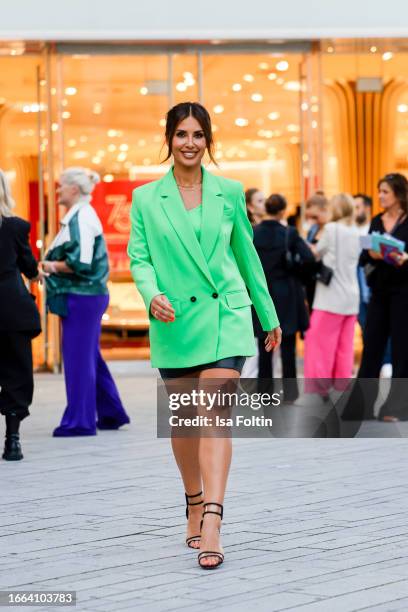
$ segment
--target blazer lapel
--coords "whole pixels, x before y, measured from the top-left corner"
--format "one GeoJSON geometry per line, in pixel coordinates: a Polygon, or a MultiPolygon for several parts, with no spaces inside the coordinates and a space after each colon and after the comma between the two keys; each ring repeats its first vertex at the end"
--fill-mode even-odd
{"type": "Polygon", "coordinates": [[[215,285],[202,250],[188,217],[188,215],[176,184],[172,169],[162,178],[160,191],[161,199],[161,205],[163,210],[184,246],[197,265],[212,285],[215,285]]]}
{"type": "Polygon", "coordinates": [[[217,177],[208,172],[203,167],[202,203],[203,208],[202,213],[201,238],[200,243],[205,259],[209,261],[217,240],[220,231],[222,220],[224,206],[224,202],[217,177]]]}

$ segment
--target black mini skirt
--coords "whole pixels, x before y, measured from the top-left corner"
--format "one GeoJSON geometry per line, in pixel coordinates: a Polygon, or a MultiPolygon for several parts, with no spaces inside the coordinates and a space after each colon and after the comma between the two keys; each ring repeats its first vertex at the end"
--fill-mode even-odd
{"type": "Polygon", "coordinates": [[[233,369],[241,373],[246,359],[244,356],[235,356],[220,359],[210,363],[202,364],[190,367],[180,368],[159,368],[160,375],[163,379],[176,378],[195,372],[201,371],[205,369],[222,368],[233,369]]]}

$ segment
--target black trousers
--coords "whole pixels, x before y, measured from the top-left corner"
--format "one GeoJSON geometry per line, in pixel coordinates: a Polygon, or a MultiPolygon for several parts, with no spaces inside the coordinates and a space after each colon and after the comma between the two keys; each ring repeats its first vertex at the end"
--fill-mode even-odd
{"type": "Polygon", "coordinates": [[[379,390],[379,377],[389,336],[391,341],[391,359],[393,370],[393,378],[389,395],[381,408],[379,417],[387,416],[395,416],[404,420],[408,420],[408,293],[385,291],[382,293],[373,293],[367,311],[367,317],[364,332],[364,346],[361,364],[358,374],[356,383],[350,397],[343,416],[358,418],[371,418],[373,414],[373,409],[379,390]]]}
{"type": "Polygon", "coordinates": [[[32,401],[34,384],[33,383],[33,365],[32,356],[31,335],[26,332],[12,332],[0,331],[0,413],[4,415],[14,412],[22,419],[29,415],[28,408],[32,401]]]}
{"type": "MultiPolygon", "coordinates": [[[[296,379],[297,375],[296,360],[296,334],[283,335],[280,349],[281,353],[284,397],[285,401],[294,401],[299,396],[298,387],[296,379]]],[[[268,352],[265,350],[264,337],[258,338],[259,360],[259,370],[258,377],[261,387],[264,389],[266,382],[273,378],[273,352],[268,352]]]]}

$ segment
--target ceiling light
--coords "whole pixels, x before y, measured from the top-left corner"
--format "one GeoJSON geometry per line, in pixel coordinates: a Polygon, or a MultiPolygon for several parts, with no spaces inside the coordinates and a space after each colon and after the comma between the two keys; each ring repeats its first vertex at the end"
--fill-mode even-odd
{"type": "Polygon", "coordinates": [[[166,125],[166,120],[164,119],[160,119],[159,124],[161,127],[165,127],[166,125]]]}
{"type": "Polygon", "coordinates": [[[178,82],[176,85],[176,90],[180,92],[185,92],[187,88],[187,85],[183,82],[178,82]]]}
{"type": "Polygon", "coordinates": [[[75,151],[72,155],[73,158],[76,159],[84,159],[88,157],[89,155],[90,154],[86,151],[75,151]]]}
{"type": "Polygon", "coordinates": [[[219,104],[213,107],[213,109],[214,113],[219,114],[223,112],[224,111],[224,107],[220,104],[219,104]]]}
{"type": "Polygon", "coordinates": [[[293,91],[297,92],[301,90],[301,83],[298,81],[287,81],[284,85],[284,87],[283,88],[288,91],[293,91]]]}
{"type": "Polygon", "coordinates": [[[61,101],[61,105],[64,107],[66,107],[68,104],[68,100],[66,99],[62,99],[61,101]]]}
{"type": "Polygon", "coordinates": [[[278,77],[276,81],[277,85],[281,85],[285,82],[283,78],[282,77],[278,77]]]}
{"type": "Polygon", "coordinates": [[[146,86],[142,86],[139,91],[141,95],[145,95],[144,96],[148,94],[148,88],[146,86]]]}
{"type": "Polygon", "coordinates": [[[276,120],[280,118],[280,113],[276,111],[268,114],[268,118],[271,120],[276,120]]]}
{"type": "Polygon", "coordinates": [[[294,136],[290,138],[290,143],[293,144],[299,144],[299,138],[295,136],[294,136]]]}
{"type": "Polygon", "coordinates": [[[212,124],[212,132],[217,132],[219,128],[218,127],[216,124],[212,124]]]}
{"type": "Polygon", "coordinates": [[[281,60],[283,61],[279,61],[276,65],[276,69],[279,71],[284,72],[282,71],[287,71],[289,67],[289,63],[285,60],[281,60]]]}
{"type": "Polygon", "coordinates": [[[377,47],[375,46],[371,46],[370,48],[370,52],[375,53],[377,51],[377,47]]]}
{"type": "Polygon", "coordinates": [[[223,155],[222,151],[216,151],[214,157],[218,160],[222,159],[223,155]]]}
{"type": "Polygon", "coordinates": [[[112,143],[107,146],[107,150],[110,152],[112,152],[116,151],[116,145],[112,143]]]}
{"type": "Polygon", "coordinates": [[[71,113],[69,111],[66,111],[62,112],[62,118],[65,119],[69,119],[71,117],[71,113]]]}
{"type": "Polygon", "coordinates": [[[299,126],[295,124],[290,124],[287,126],[287,130],[290,132],[299,132],[300,130],[299,126]]]}
{"type": "Polygon", "coordinates": [[[239,83],[234,83],[232,86],[232,90],[235,92],[241,91],[242,89],[242,85],[239,83]]]}
{"type": "Polygon", "coordinates": [[[403,113],[404,113],[408,112],[408,105],[406,104],[399,104],[397,107],[398,112],[403,113]]]}
{"type": "Polygon", "coordinates": [[[119,146],[119,150],[122,151],[128,151],[129,149],[129,145],[124,143],[119,146]]]}
{"type": "Polygon", "coordinates": [[[75,139],[69,139],[67,144],[69,145],[67,146],[71,148],[76,146],[77,142],[75,139]]]}
{"type": "Polygon", "coordinates": [[[268,74],[268,79],[274,81],[272,80],[276,80],[277,76],[276,73],[272,72],[268,74]]]}
{"type": "Polygon", "coordinates": [[[111,174],[105,174],[103,178],[103,181],[106,182],[113,182],[114,178],[115,177],[111,174]]]}
{"type": "Polygon", "coordinates": [[[243,77],[243,79],[247,82],[253,82],[254,80],[254,76],[251,74],[245,74],[243,77]]]}
{"type": "Polygon", "coordinates": [[[58,131],[59,128],[58,123],[52,123],[51,128],[52,131],[54,132],[58,131]]]}
{"type": "Polygon", "coordinates": [[[243,118],[238,118],[236,119],[235,120],[235,125],[239,127],[244,127],[248,126],[249,122],[247,119],[243,118]]]}
{"type": "Polygon", "coordinates": [[[316,120],[313,120],[311,123],[311,127],[314,129],[316,129],[318,124],[316,120]]]}
{"type": "Polygon", "coordinates": [[[253,93],[251,97],[252,101],[257,102],[261,102],[263,101],[263,97],[262,94],[258,93],[253,93]]]}
{"type": "Polygon", "coordinates": [[[55,87],[52,87],[50,90],[51,95],[56,95],[57,91],[55,87]]]}
{"type": "Polygon", "coordinates": [[[76,88],[71,86],[72,87],[67,87],[65,90],[65,94],[69,96],[72,96],[76,94],[77,93],[77,89],[76,88]]]}
{"type": "Polygon", "coordinates": [[[303,111],[307,111],[309,107],[308,104],[309,103],[303,102],[301,105],[301,110],[303,111]]]}
{"type": "Polygon", "coordinates": [[[95,157],[92,157],[92,163],[98,165],[100,164],[101,160],[101,158],[97,156],[93,156],[95,157]]]}
{"type": "Polygon", "coordinates": [[[102,112],[102,104],[98,102],[96,102],[93,106],[93,114],[101,114],[102,112]]]}
{"type": "Polygon", "coordinates": [[[121,162],[125,161],[127,157],[127,153],[125,152],[121,152],[117,157],[117,161],[120,162],[121,162]]]}
{"type": "Polygon", "coordinates": [[[259,66],[259,69],[263,70],[267,70],[269,67],[268,63],[264,62],[260,62],[262,63],[259,63],[258,68],[259,66]]]}
{"type": "Polygon", "coordinates": [[[384,53],[383,52],[382,58],[384,61],[388,61],[392,59],[393,57],[393,53],[389,51],[384,53]]]}
{"type": "Polygon", "coordinates": [[[107,132],[108,137],[112,138],[116,136],[117,134],[117,133],[115,129],[109,129],[107,132]]]}
{"type": "Polygon", "coordinates": [[[333,53],[334,52],[334,48],[332,46],[328,46],[327,48],[327,52],[329,53],[333,53]]]}

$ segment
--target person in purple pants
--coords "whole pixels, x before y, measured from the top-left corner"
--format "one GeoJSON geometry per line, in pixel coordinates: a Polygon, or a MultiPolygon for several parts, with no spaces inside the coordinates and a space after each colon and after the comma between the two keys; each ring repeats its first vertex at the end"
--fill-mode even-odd
{"type": "Polygon", "coordinates": [[[60,424],[53,432],[54,436],[96,435],[97,429],[117,429],[130,421],[122,404],[116,385],[100,352],[99,343],[102,316],[109,303],[107,284],[109,269],[107,251],[100,220],[90,203],[92,190],[99,179],[97,173],[81,168],[68,168],[62,174],[57,192],[60,204],[66,206],[67,212],[61,221],[61,229],[50,246],[45,259],[41,264],[44,273],[47,277],[47,308],[62,318],[62,350],[66,383],[67,405],[60,424]]]}

